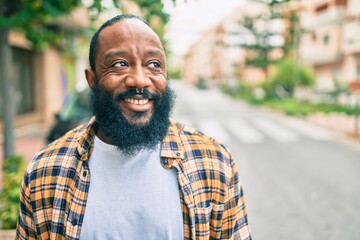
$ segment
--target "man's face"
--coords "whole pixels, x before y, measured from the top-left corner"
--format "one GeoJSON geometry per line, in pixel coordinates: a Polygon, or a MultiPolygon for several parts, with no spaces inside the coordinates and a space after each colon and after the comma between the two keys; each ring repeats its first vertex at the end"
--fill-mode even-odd
{"type": "Polygon", "coordinates": [[[136,19],[127,19],[116,23],[102,30],[99,37],[99,46],[95,56],[96,61],[96,70],[95,75],[99,86],[108,92],[112,94],[113,100],[117,103],[123,114],[130,124],[140,125],[144,125],[148,123],[152,116],[154,111],[154,102],[151,96],[145,96],[141,94],[132,94],[126,97],[116,98],[118,94],[137,89],[146,89],[150,93],[161,95],[164,91],[167,83],[166,78],[166,66],[165,53],[162,45],[157,35],[144,23],[136,19]]]}
{"type": "Polygon", "coordinates": [[[169,119],[174,101],[174,93],[167,85],[166,76],[165,53],[160,41],[156,34],[144,23],[136,19],[127,19],[116,23],[102,30],[99,37],[99,46],[95,57],[96,73],[88,68],[85,72],[89,85],[92,89],[91,104],[100,130],[97,134],[100,139],[116,146],[124,153],[130,155],[135,153],[142,149],[155,148],[166,135],[170,123],[169,119]],[[142,93],[137,93],[136,89],[144,89],[142,93]]]}

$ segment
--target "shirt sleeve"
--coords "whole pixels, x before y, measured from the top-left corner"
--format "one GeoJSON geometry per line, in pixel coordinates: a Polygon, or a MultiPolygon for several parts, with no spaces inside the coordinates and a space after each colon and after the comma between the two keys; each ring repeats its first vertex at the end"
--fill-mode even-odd
{"type": "Polygon", "coordinates": [[[224,204],[224,211],[222,221],[222,232],[221,239],[251,240],[250,230],[248,224],[247,214],[245,206],[245,201],[242,187],[236,165],[232,158],[231,176],[230,183],[227,193],[227,200],[224,204]]]}
{"type": "Polygon", "coordinates": [[[36,239],[36,234],[34,221],[32,212],[32,208],[30,203],[30,199],[29,180],[27,173],[26,172],[21,186],[20,197],[20,207],[17,226],[16,233],[16,238],[14,239],[36,239]]]}

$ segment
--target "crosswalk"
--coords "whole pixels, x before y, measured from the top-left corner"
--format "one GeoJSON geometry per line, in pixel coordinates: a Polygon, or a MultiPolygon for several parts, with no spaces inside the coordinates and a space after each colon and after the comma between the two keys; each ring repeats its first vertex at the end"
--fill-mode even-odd
{"type": "Polygon", "coordinates": [[[334,134],[330,131],[295,118],[278,118],[274,119],[257,117],[259,118],[243,119],[229,119],[222,121],[215,119],[204,119],[192,120],[184,118],[176,119],[179,121],[195,128],[225,144],[235,138],[240,142],[246,144],[258,144],[272,140],[281,143],[286,143],[297,142],[304,138],[312,139],[318,141],[328,141],[334,139],[334,134]]]}

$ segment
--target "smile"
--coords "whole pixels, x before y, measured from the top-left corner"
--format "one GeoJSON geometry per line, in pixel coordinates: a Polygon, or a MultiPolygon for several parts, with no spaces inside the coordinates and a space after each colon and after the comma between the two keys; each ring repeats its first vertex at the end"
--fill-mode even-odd
{"type": "Polygon", "coordinates": [[[148,103],[149,101],[149,99],[139,99],[125,98],[125,102],[130,103],[137,105],[144,105],[148,103]]]}

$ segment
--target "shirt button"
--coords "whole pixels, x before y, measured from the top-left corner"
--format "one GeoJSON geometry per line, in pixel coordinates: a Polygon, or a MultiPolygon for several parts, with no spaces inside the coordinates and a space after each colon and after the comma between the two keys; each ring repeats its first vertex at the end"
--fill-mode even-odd
{"type": "Polygon", "coordinates": [[[178,151],[176,154],[177,157],[180,157],[181,155],[180,151],[179,153],[178,151]]]}
{"type": "Polygon", "coordinates": [[[168,165],[168,160],[165,158],[163,158],[162,161],[164,165],[168,165]]]}
{"type": "Polygon", "coordinates": [[[75,226],[77,225],[77,220],[75,219],[74,218],[71,222],[72,225],[75,226]]]}
{"type": "Polygon", "coordinates": [[[83,177],[86,177],[87,175],[87,171],[85,171],[87,170],[83,171],[83,177]]]}

